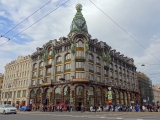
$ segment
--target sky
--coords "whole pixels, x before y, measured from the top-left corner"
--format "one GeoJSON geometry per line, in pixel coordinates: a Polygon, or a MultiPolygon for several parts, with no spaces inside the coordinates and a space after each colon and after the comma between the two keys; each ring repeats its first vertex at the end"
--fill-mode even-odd
{"type": "Polygon", "coordinates": [[[6,35],[0,38],[0,45],[9,39],[5,38],[12,38],[11,40],[2,46],[0,46],[0,73],[4,73],[4,66],[13,60],[16,60],[18,56],[25,56],[31,54],[36,51],[36,47],[41,47],[50,40],[57,39],[58,41],[60,37],[67,37],[70,31],[70,26],[74,16],[75,16],[76,10],[75,8],[76,4],[81,3],[83,7],[82,13],[86,20],[89,34],[91,35],[93,40],[97,37],[98,41],[103,41],[105,42],[114,49],[124,55],[134,59],[134,63],[137,67],[137,71],[140,71],[146,74],[152,81],[154,85],[160,85],[160,44],[160,4],[160,0],[117,0],[90,0],[95,4],[102,10],[105,12],[103,13],[98,9],[88,0],[70,0],[63,6],[56,9],[56,8],[68,0],[25,0],[0,0],[0,35],[6,35]],[[33,15],[27,19],[27,17],[42,6],[48,2],[50,1],[48,4],[33,15]],[[4,34],[24,19],[25,21],[17,27],[10,31],[8,34],[4,34]],[[47,14],[51,12],[52,10],[53,12],[45,17],[41,20],[35,24],[36,20],[37,21],[47,14]],[[116,25],[112,20],[113,20],[127,32],[125,32],[116,25]],[[23,29],[25,31],[18,35],[23,29]],[[133,38],[130,37],[127,33],[129,33],[133,38]],[[145,66],[141,66],[141,64],[145,64],[145,66]],[[106,13],[109,17],[103,14],[106,13]],[[28,26],[34,24],[34,25],[30,27],[28,26]],[[17,35],[16,37],[13,36],[17,35]]]}

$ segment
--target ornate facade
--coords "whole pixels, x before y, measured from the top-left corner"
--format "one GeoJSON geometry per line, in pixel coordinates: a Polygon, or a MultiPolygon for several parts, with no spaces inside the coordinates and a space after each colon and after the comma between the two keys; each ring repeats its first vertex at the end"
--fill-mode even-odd
{"type": "Polygon", "coordinates": [[[81,12],[82,7],[79,3],[76,7],[77,11],[76,15],[73,19],[68,37],[62,37],[58,40],[50,40],[48,43],[44,44],[42,48],[37,48],[37,51],[31,55],[32,61],[32,70],[31,79],[29,100],[29,104],[52,104],[56,105],[62,102],[69,104],[73,104],[78,109],[83,104],[86,108],[92,105],[103,105],[108,104],[108,87],[113,87],[111,88],[112,98],[112,104],[121,104],[130,105],[132,100],[132,103],[138,102],[138,96],[139,98],[138,89],[138,83],[136,73],[136,68],[134,64],[134,60],[132,58],[124,57],[124,55],[119,53],[114,50],[104,42],[100,41],[99,43],[97,39],[91,39],[91,36],[88,32],[86,21],[81,12]]]}
{"type": "Polygon", "coordinates": [[[160,87],[158,86],[154,86],[153,84],[152,89],[153,91],[154,99],[153,103],[158,104],[159,104],[160,100],[160,87]]]}
{"type": "Polygon", "coordinates": [[[30,72],[31,60],[30,55],[24,57],[20,56],[16,59],[18,60],[11,61],[10,63],[6,64],[5,69],[3,84],[2,91],[2,95],[1,99],[3,104],[7,104],[6,103],[14,105],[16,104],[17,106],[21,104],[23,105],[27,105],[28,101],[27,102],[28,88],[29,84],[30,72]]]}

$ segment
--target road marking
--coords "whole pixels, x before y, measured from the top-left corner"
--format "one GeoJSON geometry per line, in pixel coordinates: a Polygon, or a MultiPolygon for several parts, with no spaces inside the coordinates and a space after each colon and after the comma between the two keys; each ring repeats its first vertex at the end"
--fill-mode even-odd
{"type": "Polygon", "coordinates": [[[123,119],[121,118],[116,118],[119,119],[123,119]]]}
{"type": "Polygon", "coordinates": [[[102,118],[106,118],[104,117],[99,117],[102,118]]]}

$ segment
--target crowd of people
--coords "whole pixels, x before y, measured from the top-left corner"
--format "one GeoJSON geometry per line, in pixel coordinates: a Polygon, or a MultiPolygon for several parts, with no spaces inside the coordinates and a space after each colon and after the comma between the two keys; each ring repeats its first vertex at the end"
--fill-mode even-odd
{"type": "Polygon", "coordinates": [[[32,111],[36,111],[49,112],[58,112],[69,111],[67,112],[77,111],[86,112],[84,111],[97,112],[103,112],[101,111],[108,112],[160,112],[160,107],[157,103],[157,105],[153,105],[149,104],[140,106],[137,104],[133,106],[131,105],[129,106],[117,104],[118,105],[105,105],[101,106],[101,105],[90,106],[89,109],[86,109],[82,104],[79,108],[78,106],[74,107],[73,105],[45,105],[41,104],[43,105],[32,105],[32,111]]]}

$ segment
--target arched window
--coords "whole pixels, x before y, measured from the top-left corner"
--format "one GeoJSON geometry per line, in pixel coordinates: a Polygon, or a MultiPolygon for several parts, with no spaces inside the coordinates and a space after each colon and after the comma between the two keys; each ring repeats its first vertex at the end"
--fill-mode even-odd
{"type": "Polygon", "coordinates": [[[34,90],[31,90],[30,94],[30,98],[33,99],[35,94],[34,90]]]}
{"type": "Polygon", "coordinates": [[[100,105],[102,104],[102,99],[101,98],[102,94],[102,90],[99,88],[97,88],[97,104],[100,105]]]}
{"type": "Polygon", "coordinates": [[[97,64],[98,63],[100,63],[100,58],[98,56],[96,59],[97,64]]]}
{"type": "Polygon", "coordinates": [[[36,69],[37,68],[37,64],[36,63],[33,65],[33,69],[36,69]]]}
{"type": "Polygon", "coordinates": [[[88,102],[89,100],[89,105],[92,106],[90,105],[94,106],[94,88],[93,87],[89,87],[88,95],[87,100],[88,102]]]}
{"type": "Polygon", "coordinates": [[[64,100],[65,104],[69,104],[70,96],[70,87],[68,86],[67,85],[64,89],[64,100]]]}
{"type": "Polygon", "coordinates": [[[83,87],[81,86],[77,86],[76,91],[76,95],[81,96],[83,95],[83,87]]]}
{"type": "Polygon", "coordinates": [[[89,60],[92,60],[93,62],[93,55],[91,54],[89,54],[89,60]]]}
{"type": "Polygon", "coordinates": [[[65,60],[70,60],[71,58],[71,54],[70,53],[65,56],[65,60]]]}
{"type": "Polygon", "coordinates": [[[58,86],[55,90],[55,104],[57,104],[61,103],[61,92],[59,87],[58,86]]]}
{"type": "Polygon", "coordinates": [[[58,57],[57,58],[57,62],[56,60],[57,64],[59,62],[61,62],[61,56],[60,56],[58,57]]]}
{"type": "Polygon", "coordinates": [[[82,41],[78,41],[76,44],[76,47],[84,47],[83,44],[83,42],[82,41]]]}
{"type": "Polygon", "coordinates": [[[40,67],[43,67],[43,62],[44,61],[40,62],[40,67]]]}

